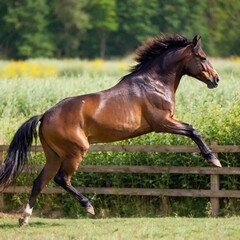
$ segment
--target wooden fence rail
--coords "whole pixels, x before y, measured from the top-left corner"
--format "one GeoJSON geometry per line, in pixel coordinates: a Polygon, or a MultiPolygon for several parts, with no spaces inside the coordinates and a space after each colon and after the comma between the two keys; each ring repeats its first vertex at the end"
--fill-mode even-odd
{"type": "MultiPolygon", "coordinates": [[[[77,189],[83,193],[104,194],[110,194],[152,196],[163,196],[186,197],[209,197],[211,202],[212,214],[214,216],[218,215],[219,209],[219,198],[240,198],[240,190],[220,190],[220,186],[219,175],[240,175],[240,167],[226,167],[222,168],[200,167],[177,167],[169,166],[171,167],[149,166],[122,166],[111,165],[105,166],[101,165],[97,166],[95,165],[91,166],[81,166],[77,171],[86,172],[109,173],[155,173],[164,174],[168,173],[173,174],[205,174],[210,175],[210,190],[194,189],[162,189],[140,188],[117,188],[95,187],[82,187],[77,189]]],[[[188,153],[199,152],[198,148],[194,146],[173,146],[133,145],[93,145],[89,150],[93,152],[152,152],[165,153],[169,152],[188,153]]],[[[215,141],[211,143],[210,147],[215,154],[222,153],[240,153],[240,146],[218,145],[215,141]]],[[[3,209],[4,205],[3,196],[4,193],[19,193],[30,192],[31,187],[23,186],[8,186],[0,196],[0,209],[3,209]]],[[[57,193],[64,193],[63,189],[59,187],[48,187],[43,190],[44,194],[57,193]]],[[[25,168],[24,171],[31,171],[35,170],[39,171],[43,167],[40,165],[32,165],[25,168]]],[[[8,150],[8,145],[0,145],[0,163],[3,159],[3,153],[8,150]]],[[[34,146],[30,151],[37,152],[41,152],[43,151],[41,146],[34,146]]]]}

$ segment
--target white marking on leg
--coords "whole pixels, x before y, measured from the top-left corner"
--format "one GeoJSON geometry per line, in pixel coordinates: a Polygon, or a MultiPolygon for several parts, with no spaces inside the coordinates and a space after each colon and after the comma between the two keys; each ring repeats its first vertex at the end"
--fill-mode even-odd
{"type": "Polygon", "coordinates": [[[33,208],[30,208],[30,206],[28,203],[24,211],[24,217],[27,216],[31,216],[32,214],[33,208]]]}
{"type": "Polygon", "coordinates": [[[33,208],[30,208],[29,202],[24,210],[23,217],[19,219],[19,225],[22,226],[27,225],[29,220],[29,218],[32,214],[32,212],[33,208]]]}

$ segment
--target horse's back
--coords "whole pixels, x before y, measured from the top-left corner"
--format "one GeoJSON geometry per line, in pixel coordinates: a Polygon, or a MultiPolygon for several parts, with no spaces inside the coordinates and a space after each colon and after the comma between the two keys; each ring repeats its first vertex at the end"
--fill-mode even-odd
{"type": "Polygon", "coordinates": [[[63,100],[46,112],[43,117],[43,124],[42,129],[49,134],[58,135],[58,139],[62,137],[63,138],[75,139],[80,137],[85,139],[91,143],[96,142],[108,142],[126,139],[140,135],[149,131],[149,126],[143,117],[141,104],[137,96],[133,91],[123,84],[119,84],[118,86],[107,90],[96,93],[88,94],[80,96],[68,98],[63,100]]]}
{"type": "Polygon", "coordinates": [[[134,137],[141,135],[150,131],[150,128],[144,116],[143,111],[143,100],[140,93],[141,89],[134,81],[122,81],[114,87],[108,90],[102,92],[99,96],[98,102],[93,109],[94,110],[89,112],[88,103],[84,109],[85,116],[88,116],[88,124],[85,125],[88,131],[88,138],[90,143],[105,142],[110,142],[122,140],[134,137]],[[91,115],[88,113],[91,112],[91,115]]]}

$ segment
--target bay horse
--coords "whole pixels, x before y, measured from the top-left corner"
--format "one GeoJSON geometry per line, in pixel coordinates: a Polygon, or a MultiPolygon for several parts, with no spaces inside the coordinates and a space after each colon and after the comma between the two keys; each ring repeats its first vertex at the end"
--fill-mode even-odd
{"type": "Polygon", "coordinates": [[[137,49],[136,54],[137,64],[131,69],[130,73],[126,75],[113,87],[99,92],[67,98],[61,101],[41,115],[30,118],[16,132],[10,145],[4,162],[0,170],[0,185],[2,190],[19,175],[27,161],[28,154],[33,140],[37,135],[37,126],[40,121],[38,133],[46,158],[46,163],[39,175],[34,181],[30,197],[23,214],[19,221],[20,226],[27,224],[38,196],[47,183],[52,179],[74,197],[88,213],[95,215],[94,209],[89,200],[75,189],[71,184],[71,176],[77,170],[91,143],[103,143],[127,139],[151,132],[161,133],[160,132],[184,135],[192,139],[198,146],[202,155],[209,164],[216,167],[221,167],[220,161],[214,155],[197,131],[189,124],[174,119],[175,103],[175,94],[183,75],[189,75],[203,82],[211,89],[217,87],[219,83],[219,76],[210,63],[205,53],[201,47],[201,37],[197,35],[191,41],[178,34],[166,34],[147,41],[137,49]]]}

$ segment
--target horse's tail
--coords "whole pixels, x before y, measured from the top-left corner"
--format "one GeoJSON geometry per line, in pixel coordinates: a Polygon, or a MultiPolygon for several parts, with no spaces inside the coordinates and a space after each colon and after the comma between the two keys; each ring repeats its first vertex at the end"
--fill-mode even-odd
{"type": "Polygon", "coordinates": [[[33,140],[33,138],[37,138],[37,134],[36,127],[42,116],[34,116],[28,120],[18,129],[13,138],[8,150],[5,160],[3,164],[0,168],[0,192],[14,180],[16,179],[23,169],[24,164],[26,164],[28,156],[28,152],[32,144],[33,140]]]}

